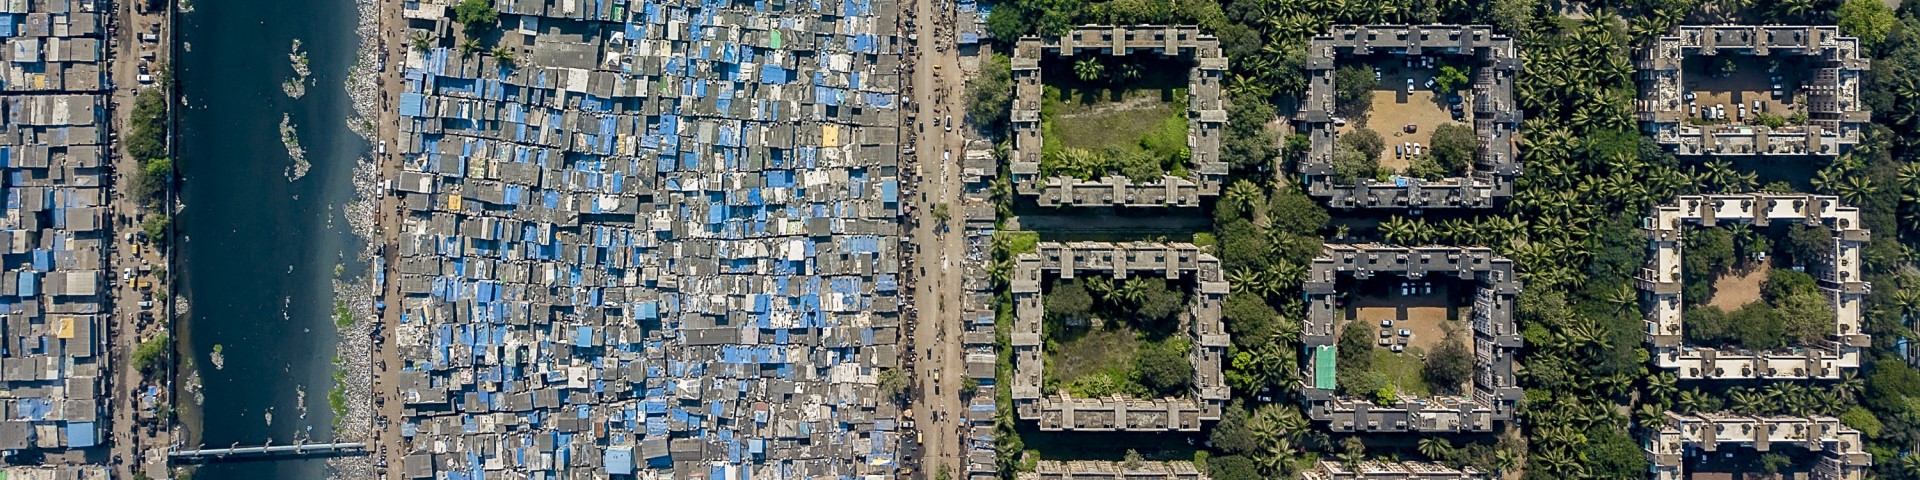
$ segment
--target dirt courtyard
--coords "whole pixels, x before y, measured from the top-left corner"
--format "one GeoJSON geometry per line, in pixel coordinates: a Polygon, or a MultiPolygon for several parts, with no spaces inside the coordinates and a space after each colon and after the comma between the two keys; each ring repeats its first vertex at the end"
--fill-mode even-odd
{"type": "MultiPolygon", "coordinates": [[[[1434,129],[1445,123],[1469,125],[1452,119],[1447,94],[1437,94],[1425,84],[1438,75],[1438,63],[1434,68],[1406,67],[1401,56],[1370,63],[1382,73],[1373,94],[1371,107],[1361,119],[1355,119],[1335,131],[1342,135],[1358,125],[1363,125],[1380,133],[1387,144],[1378,161],[1383,170],[1398,173],[1404,172],[1410,164],[1411,156],[1395,156],[1394,147],[1412,143],[1431,146],[1430,136],[1434,129]],[[1413,79],[1415,88],[1409,93],[1406,87],[1408,79],[1413,79]],[[1415,133],[1406,133],[1405,128],[1409,124],[1417,126],[1415,133]]],[[[1473,99],[1470,90],[1460,91],[1463,112],[1471,112],[1473,99]]]]}
{"type": "MultiPolygon", "coordinates": [[[[1691,105],[1703,109],[1720,105],[1727,109],[1726,118],[1732,125],[1752,124],[1753,102],[1759,100],[1762,111],[1783,117],[1791,115],[1799,107],[1790,102],[1793,91],[1797,86],[1803,64],[1797,61],[1782,61],[1781,66],[1772,73],[1768,71],[1773,62],[1769,57],[1737,55],[1733,56],[1688,58],[1685,65],[1685,88],[1696,95],[1691,105]],[[1729,76],[1721,76],[1722,66],[1725,60],[1731,60],[1737,69],[1729,76]],[[1740,119],[1737,112],[1741,105],[1748,106],[1748,117],[1740,119]],[[1783,96],[1774,96],[1772,87],[1775,83],[1781,85],[1783,96]]],[[[1688,118],[1702,118],[1703,113],[1689,107],[1688,118]]]]}
{"type": "Polygon", "coordinates": [[[1768,278],[1771,267],[1770,262],[1754,262],[1754,265],[1732,271],[1715,279],[1713,285],[1713,293],[1707,303],[1728,312],[1736,311],[1747,304],[1761,300],[1761,288],[1768,278]]]}
{"type": "MultiPolygon", "coordinates": [[[[1346,320],[1366,322],[1384,331],[1391,331],[1391,342],[1405,341],[1406,347],[1430,351],[1446,339],[1449,329],[1456,330],[1455,334],[1472,350],[1472,342],[1466,340],[1471,336],[1470,325],[1464,320],[1468,309],[1461,308],[1461,319],[1450,319],[1454,306],[1449,303],[1449,282],[1426,282],[1432,286],[1431,292],[1414,295],[1401,295],[1396,287],[1382,295],[1354,296],[1346,307],[1346,320]],[[1381,327],[1381,320],[1391,320],[1391,327],[1381,327]],[[1411,331],[1411,336],[1399,335],[1402,329],[1411,331]]],[[[1417,286],[1422,281],[1412,281],[1417,286]]]]}

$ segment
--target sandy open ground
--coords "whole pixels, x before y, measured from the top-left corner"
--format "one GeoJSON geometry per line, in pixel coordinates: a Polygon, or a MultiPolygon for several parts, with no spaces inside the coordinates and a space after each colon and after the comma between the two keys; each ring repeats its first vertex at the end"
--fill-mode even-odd
{"type": "MultiPolygon", "coordinates": [[[[1416,142],[1427,146],[1431,146],[1430,133],[1440,125],[1447,123],[1465,124],[1453,120],[1444,97],[1425,87],[1425,82],[1437,75],[1437,68],[1422,68],[1406,69],[1398,59],[1373,64],[1382,68],[1382,77],[1373,93],[1372,105],[1364,119],[1355,119],[1346,126],[1337,128],[1337,133],[1343,134],[1361,124],[1380,133],[1388,145],[1379,159],[1382,169],[1397,173],[1405,171],[1410,162],[1410,157],[1396,157],[1393,150],[1395,146],[1416,142]],[[1408,78],[1414,79],[1416,87],[1412,93],[1407,92],[1406,83],[1408,78]],[[1405,133],[1404,127],[1409,124],[1418,125],[1415,133],[1405,133]]],[[[1471,92],[1463,92],[1463,109],[1471,110],[1471,92]]]]}
{"type": "Polygon", "coordinates": [[[1761,288],[1768,276],[1771,266],[1766,262],[1757,262],[1754,266],[1741,270],[1735,270],[1714,280],[1713,294],[1709,299],[1708,304],[1729,312],[1736,310],[1752,302],[1761,300],[1761,288]]]}

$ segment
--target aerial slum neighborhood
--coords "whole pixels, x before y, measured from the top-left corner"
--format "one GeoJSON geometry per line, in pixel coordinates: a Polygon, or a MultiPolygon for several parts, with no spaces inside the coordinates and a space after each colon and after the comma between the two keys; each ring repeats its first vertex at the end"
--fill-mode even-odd
{"type": "Polygon", "coordinates": [[[1673,34],[1658,37],[1637,61],[1642,81],[1638,116],[1644,128],[1660,144],[1680,155],[1774,156],[1836,156],[1857,143],[1872,118],[1859,92],[1871,61],[1861,57],[1862,46],[1856,37],[1842,36],[1837,26],[1760,26],[1718,25],[1680,27],[1673,34]]]}
{"type": "Polygon", "coordinates": [[[1843,206],[1837,196],[1756,193],[1737,195],[1692,195],[1679,197],[1669,204],[1657,206],[1645,226],[1653,252],[1638,284],[1652,300],[1646,319],[1646,333],[1654,363],[1684,379],[1742,380],[1839,379],[1844,371],[1861,367],[1863,351],[1871,342],[1861,327],[1864,304],[1870,288],[1860,271],[1862,251],[1869,237],[1858,208],[1843,206]],[[1833,232],[1833,251],[1806,267],[1835,311],[1835,323],[1827,333],[1829,342],[1761,352],[1685,345],[1683,323],[1683,235],[1688,228],[1745,222],[1762,228],[1774,223],[1821,223],[1833,232]]]}
{"type": "MultiPolygon", "coordinates": [[[[1326,245],[1324,254],[1313,262],[1304,289],[1308,303],[1306,325],[1302,335],[1306,358],[1302,391],[1308,417],[1338,432],[1494,432],[1496,422],[1511,421],[1523,392],[1514,376],[1514,366],[1522,341],[1513,320],[1514,300],[1522,288],[1511,260],[1496,256],[1492,250],[1478,247],[1395,247],[1380,245],[1326,245]],[[1471,286],[1470,319],[1429,319],[1444,322],[1464,320],[1470,325],[1474,370],[1472,385],[1463,395],[1438,395],[1427,398],[1404,394],[1395,395],[1390,403],[1337,394],[1336,338],[1348,328],[1370,327],[1375,320],[1381,322],[1380,345],[1401,353],[1412,342],[1432,333],[1415,333],[1411,318],[1347,318],[1347,303],[1360,303],[1355,292],[1342,291],[1342,287],[1377,276],[1395,278],[1401,285],[1427,285],[1450,276],[1471,286]]],[[[1405,294],[1406,286],[1400,299],[1422,294],[1405,294]]]]}
{"type": "MultiPolygon", "coordinates": [[[[406,162],[393,187],[407,215],[398,253],[404,320],[395,330],[407,365],[398,377],[404,404],[404,478],[454,478],[563,472],[570,478],[597,478],[670,468],[678,478],[857,477],[892,473],[900,443],[897,406],[877,385],[878,372],[898,364],[900,339],[899,270],[900,53],[892,1],[696,3],[494,2],[506,27],[501,43],[517,50],[513,65],[491,55],[462,56],[446,48],[408,53],[400,146],[406,162]]],[[[413,26],[454,29],[445,1],[407,2],[413,26]]]]}
{"type": "MultiPolygon", "coordinates": [[[[1325,199],[1331,208],[1491,208],[1497,198],[1511,197],[1521,169],[1515,144],[1523,113],[1514,98],[1513,83],[1522,66],[1514,40],[1485,26],[1419,25],[1388,25],[1384,26],[1336,27],[1331,33],[1315,36],[1309,46],[1307,63],[1308,89],[1294,118],[1301,134],[1308,136],[1309,148],[1299,168],[1311,196],[1325,199]],[[1335,177],[1333,163],[1336,134],[1350,120],[1339,117],[1335,102],[1335,69],[1345,63],[1388,58],[1387,64],[1405,60],[1409,66],[1420,66],[1430,58],[1449,58],[1472,65],[1471,92],[1457,103],[1465,104],[1455,118],[1469,121],[1478,139],[1474,163],[1467,175],[1434,181],[1395,175],[1387,179],[1356,179],[1346,183],[1335,177]]],[[[1420,125],[1392,115],[1376,115],[1375,124],[1408,124],[1409,129],[1432,131],[1435,125],[1420,125]]],[[[1409,77],[1403,103],[1413,100],[1414,80],[1409,77]]]]}
{"type": "Polygon", "coordinates": [[[93,0],[14,0],[0,3],[0,167],[5,168],[5,214],[0,220],[0,337],[0,447],[8,456],[29,451],[45,455],[45,466],[0,467],[0,478],[105,478],[103,438],[108,416],[107,293],[112,280],[106,265],[109,192],[105,185],[108,150],[104,19],[93,0]]]}

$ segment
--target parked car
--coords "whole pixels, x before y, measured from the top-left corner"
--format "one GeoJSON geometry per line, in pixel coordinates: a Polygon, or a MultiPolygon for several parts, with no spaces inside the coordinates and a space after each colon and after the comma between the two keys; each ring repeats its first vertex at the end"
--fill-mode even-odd
{"type": "Polygon", "coordinates": [[[1407,87],[1407,93],[1413,93],[1415,88],[1414,80],[1412,78],[1408,78],[1406,83],[1407,87]]]}

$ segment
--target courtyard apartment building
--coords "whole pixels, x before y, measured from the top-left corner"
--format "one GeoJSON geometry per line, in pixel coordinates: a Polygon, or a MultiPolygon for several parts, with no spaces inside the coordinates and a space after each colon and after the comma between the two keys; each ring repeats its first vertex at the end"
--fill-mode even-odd
{"type": "MultiPolygon", "coordinates": [[[[1495,430],[1495,423],[1512,419],[1523,392],[1514,376],[1515,359],[1523,342],[1513,320],[1514,301],[1521,288],[1511,260],[1496,256],[1492,250],[1478,247],[1405,247],[1368,245],[1325,245],[1325,253],[1311,264],[1304,289],[1308,303],[1306,323],[1302,333],[1305,363],[1302,391],[1308,417],[1317,422],[1326,422],[1334,432],[1486,432],[1495,430]],[[1341,277],[1363,281],[1378,275],[1416,281],[1454,279],[1473,285],[1468,317],[1475,374],[1466,395],[1417,398],[1402,394],[1386,406],[1369,399],[1349,397],[1337,393],[1336,340],[1341,332],[1345,307],[1338,304],[1343,295],[1349,298],[1376,294],[1372,292],[1340,292],[1341,277]]],[[[1343,322],[1374,322],[1372,317],[1350,319],[1343,322]]]]}
{"type": "Polygon", "coordinates": [[[1718,454],[1738,455],[1742,452],[1767,452],[1787,448],[1799,448],[1819,453],[1819,458],[1809,471],[1811,480],[1863,480],[1874,456],[1867,452],[1862,433],[1831,417],[1765,417],[1718,414],[1683,415],[1667,411],[1666,425],[1643,441],[1644,451],[1652,465],[1652,478],[1656,480],[1679,480],[1688,478],[1689,464],[1709,461],[1718,454]]]}
{"type": "Polygon", "coordinates": [[[1011,112],[1011,178],[1019,195],[1033,197],[1040,206],[1100,207],[1158,207],[1162,206],[1199,207],[1203,198],[1220,195],[1229,168],[1219,156],[1221,136],[1227,117],[1222,95],[1228,62],[1216,38],[1192,26],[1085,26],[1058,37],[1027,36],[1019,40],[1012,55],[1014,94],[1011,112]],[[1043,144],[1041,110],[1044,94],[1041,63],[1048,54],[1065,58],[1089,52],[1122,57],[1138,52],[1149,52],[1192,61],[1187,88],[1188,122],[1187,140],[1193,166],[1186,176],[1167,175],[1157,181],[1137,184],[1125,176],[1113,175],[1087,180],[1061,175],[1045,176],[1041,170],[1043,144]]]}
{"type": "MultiPolygon", "coordinates": [[[[1299,168],[1310,194],[1335,209],[1413,208],[1489,208],[1496,200],[1513,196],[1515,178],[1522,173],[1515,139],[1524,114],[1514,98],[1513,83],[1522,66],[1514,40],[1485,26],[1427,25],[1380,25],[1372,26],[1336,26],[1331,33],[1315,36],[1308,47],[1308,88],[1294,119],[1299,133],[1306,135],[1310,145],[1299,168]],[[1415,58],[1425,55],[1463,57],[1474,65],[1471,81],[1470,111],[1466,115],[1479,139],[1471,175],[1432,181],[1396,176],[1387,181],[1362,179],[1349,183],[1335,179],[1333,161],[1338,124],[1336,104],[1335,70],[1353,57],[1378,55],[1415,58]]],[[[1378,125],[1398,125],[1403,119],[1384,117],[1371,120],[1378,125]]]]}
{"type": "Polygon", "coordinates": [[[1059,243],[1040,243],[1036,252],[1018,255],[1011,282],[1016,318],[1011,344],[1014,373],[1011,388],[1014,405],[1021,419],[1037,421],[1041,430],[1104,432],[1117,431],[1199,431],[1204,423],[1219,420],[1230,395],[1222,369],[1229,338],[1222,321],[1221,306],[1229,290],[1218,260],[1193,244],[1119,243],[1085,242],[1059,243]],[[1190,277],[1198,284],[1181,329],[1191,338],[1194,347],[1189,355],[1194,372],[1190,396],[1140,400],[1118,396],[1106,398],[1075,398],[1063,393],[1043,396],[1044,314],[1043,272],[1069,279],[1086,273],[1109,274],[1118,279],[1146,275],[1177,279],[1190,277]]]}
{"type": "Polygon", "coordinates": [[[1843,36],[1835,26],[1718,25],[1710,26],[1682,26],[1669,35],[1659,36],[1637,59],[1642,96],[1638,101],[1638,116],[1644,130],[1678,155],[1772,156],[1836,156],[1857,143],[1872,118],[1859,92],[1871,62],[1863,56],[1858,38],[1843,36]]]}
{"type": "Polygon", "coordinates": [[[1821,195],[1755,193],[1728,195],[1687,195],[1655,208],[1644,224],[1652,252],[1636,283],[1646,295],[1646,335],[1656,367],[1673,371],[1679,379],[1737,380],[1838,379],[1844,371],[1859,367],[1870,339],[1861,328],[1865,299],[1871,287],[1861,274],[1862,253],[1869,236],[1858,209],[1842,205],[1838,197],[1821,195]],[[1806,267],[1833,308],[1836,318],[1826,342],[1761,352],[1687,345],[1684,338],[1683,261],[1685,231],[1693,226],[1710,227],[1725,223],[1749,223],[1759,227],[1786,222],[1822,223],[1833,231],[1833,251],[1806,267]]]}

